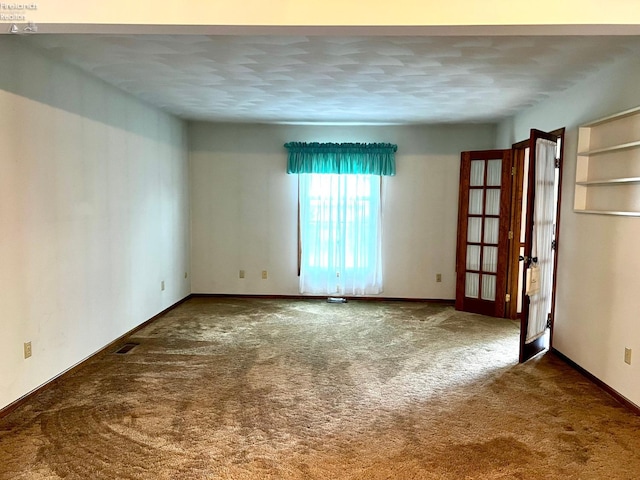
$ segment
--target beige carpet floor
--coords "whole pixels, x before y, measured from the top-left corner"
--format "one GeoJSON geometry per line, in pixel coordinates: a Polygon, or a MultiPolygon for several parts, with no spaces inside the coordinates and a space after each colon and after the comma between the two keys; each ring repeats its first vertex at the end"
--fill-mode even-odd
{"type": "Polygon", "coordinates": [[[106,354],[0,420],[0,479],[365,479],[640,479],[640,418],[621,406],[579,374],[549,353],[524,365],[517,365],[518,328],[513,322],[458,312],[447,306],[404,302],[356,302],[332,304],[316,300],[286,300],[193,298],[149,325],[128,340],[140,343],[126,355],[106,354]]]}

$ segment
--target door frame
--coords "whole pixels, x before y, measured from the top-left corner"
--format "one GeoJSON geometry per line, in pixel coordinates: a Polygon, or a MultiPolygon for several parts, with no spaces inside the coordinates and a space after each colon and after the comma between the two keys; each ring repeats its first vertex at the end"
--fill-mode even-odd
{"type": "Polygon", "coordinates": [[[517,301],[519,293],[518,285],[520,280],[519,263],[519,256],[521,244],[520,237],[521,227],[524,177],[524,163],[526,149],[529,145],[529,139],[512,144],[512,160],[513,164],[512,171],[512,192],[510,217],[510,226],[509,235],[512,237],[509,243],[509,256],[507,276],[507,295],[509,295],[510,299],[505,310],[505,317],[514,320],[521,316],[517,311],[517,301]]]}

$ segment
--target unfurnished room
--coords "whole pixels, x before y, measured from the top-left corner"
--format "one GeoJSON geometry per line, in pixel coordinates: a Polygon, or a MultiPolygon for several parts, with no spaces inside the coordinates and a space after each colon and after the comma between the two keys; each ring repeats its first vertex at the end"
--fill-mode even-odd
{"type": "Polygon", "coordinates": [[[479,11],[457,18],[449,6],[419,8],[409,0],[395,13],[378,5],[363,16],[353,2],[307,2],[308,10],[276,0],[271,9],[210,6],[190,0],[183,10],[126,10],[119,0],[103,11],[38,4],[2,4],[0,53],[0,479],[112,479],[637,479],[640,472],[640,277],[640,28],[623,18],[633,10],[596,14],[587,7],[574,23],[568,10],[523,22],[524,13],[507,6],[502,17],[479,11]],[[333,21],[328,8],[340,9],[343,21],[333,21]]]}

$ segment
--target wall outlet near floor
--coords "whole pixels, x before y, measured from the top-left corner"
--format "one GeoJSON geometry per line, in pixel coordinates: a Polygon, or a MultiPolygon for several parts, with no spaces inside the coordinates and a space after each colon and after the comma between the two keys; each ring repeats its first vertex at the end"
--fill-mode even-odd
{"type": "Polygon", "coordinates": [[[631,363],[632,349],[628,348],[625,348],[624,361],[627,364],[631,365],[631,363]]]}
{"type": "Polygon", "coordinates": [[[268,278],[268,274],[267,270],[263,270],[262,273],[262,279],[266,279],[268,278]]]}
{"type": "Polygon", "coordinates": [[[244,279],[245,277],[245,270],[239,270],[239,278],[244,279]]]}
{"type": "Polygon", "coordinates": [[[442,274],[438,273],[436,275],[436,282],[442,282],[442,274]]]}
{"type": "Polygon", "coordinates": [[[164,291],[165,289],[165,282],[163,281],[161,281],[161,291],[164,291]]]}
{"type": "Polygon", "coordinates": [[[32,356],[32,345],[30,341],[24,343],[24,358],[26,359],[32,356]]]}

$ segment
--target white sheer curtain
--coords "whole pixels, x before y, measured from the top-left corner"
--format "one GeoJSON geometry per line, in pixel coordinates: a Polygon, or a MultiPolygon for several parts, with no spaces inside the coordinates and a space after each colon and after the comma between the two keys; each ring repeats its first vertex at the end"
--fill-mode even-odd
{"type": "Polygon", "coordinates": [[[331,174],[300,174],[300,238],[301,244],[300,293],[336,295],[351,295],[374,294],[382,292],[380,175],[331,174]]]}
{"type": "Polygon", "coordinates": [[[552,243],[554,232],[554,218],[556,206],[554,196],[555,168],[556,143],[543,139],[538,139],[536,145],[535,186],[534,218],[532,242],[532,257],[537,257],[538,261],[540,290],[530,296],[528,327],[526,338],[526,343],[530,343],[544,334],[546,330],[547,318],[551,310],[551,295],[553,272],[553,256],[552,243]]]}

